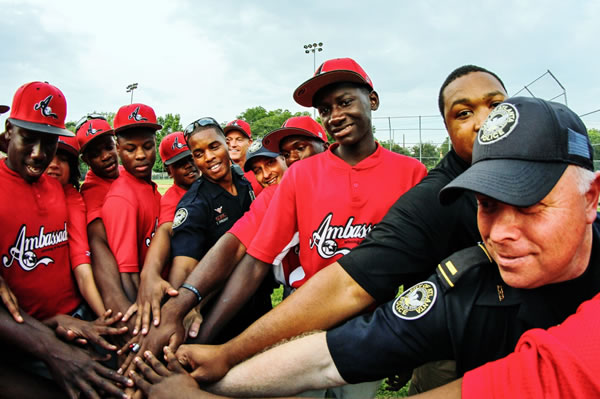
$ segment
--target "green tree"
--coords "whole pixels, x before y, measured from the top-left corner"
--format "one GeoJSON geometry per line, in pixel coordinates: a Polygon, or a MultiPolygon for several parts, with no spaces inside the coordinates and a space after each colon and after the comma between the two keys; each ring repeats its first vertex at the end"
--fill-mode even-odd
{"type": "Polygon", "coordinates": [[[159,145],[163,138],[170,133],[183,130],[181,123],[179,114],[172,114],[168,113],[163,117],[161,116],[157,117],[157,122],[164,127],[156,133],[156,160],[153,169],[154,172],[163,172],[165,171],[163,163],[160,157],[159,150],[159,145]]]}
{"type": "Polygon", "coordinates": [[[257,138],[261,138],[271,131],[280,128],[283,123],[288,119],[295,116],[310,115],[310,112],[302,112],[292,113],[288,110],[279,109],[268,111],[261,106],[256,106],[258,107],[249,108],[245,111],[237,116],[237,119],[242,119],[249,123],[252,131],[253,137],[257,138]]]}
{"type": "Polygon", "coordinates": [[[379,141],[379,144],[385,148],[394,152],[404,155],[408,156],[412,156],[411,152],[406,148],[397,143],[392,143],[391,148],[390,147],[390,143],[389,139],[384,141],[379,141]]]}
{"type": "Polygon", "coordinates": [[[593,150],[594,165],[596,170],[599,169],[600,157],[600,130],[591,128],[593,129],[588,129],[588,134],[593,150]]]}
{"type": "Polygon", "coordinates": [[[442,156],[441,150],[434,144],[429,142],[425,142],[421,144],[421,148],[417,145],[413,146],[411,150],[411,155],[416,158],[421,160],[428,170],[432,169],[438,163],[442,156]]]}

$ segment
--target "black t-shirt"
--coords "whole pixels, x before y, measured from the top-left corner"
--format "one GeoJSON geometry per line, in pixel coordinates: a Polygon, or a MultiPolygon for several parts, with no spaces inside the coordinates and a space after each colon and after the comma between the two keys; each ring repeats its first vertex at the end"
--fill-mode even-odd
{"type": "Polygon", "coordinates": [[[222,235],[228,231],[233,225],[249,208],[254,196],[250,183],[233,169],[232,173],[234,182],[238,195],[234,196],[217,184],[209,181],[202,177],[195,182],[191,186],[181,199],[176,210],[173,223],[173,235],[171,239],[171,251],[172,257],[179,256],[185,256],[200,260],[222,235]]]}
{"type": "MultiPolygon", "coordinates": [[[[185,256],[200,260],[224,233],[226,233],[249,208],[254,196],[251,185],[243,176],[241,169],[234,165],[232,168],[233,182],[236,186],[238,195],[234,196],[220,186],[201,177],[189,189],[178,204],[173,223],[173,235],[171,239],[171,256],[185,256]]],[[[272,308],[270,296],[274,287],[274,278],[268,273],[256,292],[246,303],[233,319],[223,328],[221,333],[214,339],[213,343],[223,343],[236,336],[256,320],[272,308]]],[[[203,306],[203,313],[207,314],[214,305],[215,298],[203,306]]]]}
{"type": "Polygon", "coordinates": [[[338,261],[345,270],[357,283],[379,302],[386,302],[394,297],[400,285],[410,286],[430,275],[440,260],[459,250],[476,244],[480,239],[476,221],[476,201],[472,193],[463,193],[452,205],[444,206],[439,203],[438,194],[441,189],[469,167],[452,149],[423,180],[397,200],[380,223],[372,231],[360,245],[338,261]]]}
{"type": "Polygon", "coordinates": [[[592,251],[588,268],[579,278],[532,289],[520,289],[509,287],[502,281],[497,266],[480,247],[472,247],[458,252],[443,261],[434,275],[406,291],[395,300],[382,305],[372,314],[358,317],[327,333],[328,347],[335,364],[342,377],[350,383],[375,380],[397,372],[410,370],[432,360],[455,359],[459,375],[488,362],[501,358],[512,352],[520,336],[531,328],[548,328],[563,322],[581,303],[594,297],[600,290],[600,218],[594,223],[592,251]],[[449,269],[456,272],[459,277],[451,276],[449,269]],[[452,263],[450,267],[446,264],[449,259],[452,263]],[[454,280],[452,286],[447,280],[454,280]]]}

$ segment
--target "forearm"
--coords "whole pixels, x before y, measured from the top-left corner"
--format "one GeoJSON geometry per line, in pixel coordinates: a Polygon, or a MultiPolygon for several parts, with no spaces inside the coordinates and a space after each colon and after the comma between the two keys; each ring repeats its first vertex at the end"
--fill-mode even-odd
{"type": "Polygon", "coordinates": [[[126,296],[130,302],[135,302],[136,300],[139,283],[139,273],[120,273],[121,284],[123,288],[124,292],[126,296]]]}
{"type": "Polygon", "coordinates": [[[39,359],[45,361],[47,356],[49,356],[50,348],[62,344],[56,337],[54,332],[41,322],[21,311],[24,321],[23,323],[16,323],[5,308],[0,306],[0,339],[6,345],[14,346],[39,359]]]}
{"type": "Polygon", "coordinates": [[[270,265],[259,261],[249,255],[245,255],[242,259],[231,275],[213,307],[202,323],[198,338],[198,342],[205,343],[210,343],[213,338],[220,332],[222,327],[231,320],[244,305],[247,301],[256,291],[270,269],[270,265]]]}
{"type": "Polygon", "coordinates": [[[117,263],[109,247],[104,226],[101,219],[96,219],[88,225],[88,235],[92,260],[92,267],[96,282],[106,308],[111,309],[115,312],[120,312],[125,313],[131,304],[126,296],[122,286],[117,263]]]}
{"type": "Polygon", "coordinates": [[[337,370],[327,347],[325,332],[318,332],[280,345],[258,355],[236,366],[221,380],[207,389],[211,392],[224,395],[257,397],[270,396],[293,395],[307,390],[320,389],[346,384],[337,370]]]}
{"type": "Polygon", "coordinates": [[[152,240],[144,261],[140,276],[143,282],[149,275],[156,276],[160,276],[165,266],[168,262],[170,257],[170,247],[171,231],[172,222],[166,222],[159,226],[152,240]]]}
{"type": "Polygon", "coordinates": [[[74,269],[74,274],[80,291],[84,299],[97,316],[102,316],[105,312],[105,307],[95,282],[90,264],[81,264],[74,269]]]}
{"type": "Polygon", "coordinates": [[[232,366],[262,350],[284,339],[299,335],[304,332],[316,330],[326,330],[362,312],[376,301],[356,283],[337,262],[320,271],[280,304],[258,320],[241,334],[224,345],[228,362],[232,366]]]}
{"type": "Polygon", "coordinates": [[[246,253],[246,247],[232,234],[226,233],[218,240],[186,278],[185,282],[192,285],[198,289],[201,294],[206,295],[215,290],[221,287],[226,280],[230,275],[232,271],[246,253]]]}

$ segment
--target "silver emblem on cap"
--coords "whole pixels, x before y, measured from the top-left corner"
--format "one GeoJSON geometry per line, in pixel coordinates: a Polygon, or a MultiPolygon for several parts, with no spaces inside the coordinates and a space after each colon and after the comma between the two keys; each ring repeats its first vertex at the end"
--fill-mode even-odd
{"type": "Polygon", "coordinates": [[[254,141],[253,142],[248,149],[248,153],[251,154],[256,152],[261,148],[262,144],[262,140],[258,139],[254,141]]]}
{"type": "Polygon", "coordinates": [[[478,133],[478,143],[484,145],[494,143],[507,137],[514,129],[518,123],[519,115],[517,108],[508,103],[502,103],[493,110],[491,112],[478,133]]]}

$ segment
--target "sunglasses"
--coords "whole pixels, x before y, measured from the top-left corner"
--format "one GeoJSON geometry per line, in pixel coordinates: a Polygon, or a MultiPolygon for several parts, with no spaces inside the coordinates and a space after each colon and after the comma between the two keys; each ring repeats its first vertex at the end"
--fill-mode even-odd
{"type": "Polygon", "coordinates": [[[80,129],[83,124],[90,120],[99,119],[106,121],[107,121],[106,117],[100,114],[87,114],[78,121],[76,125],[75,130],[76,132],[80,129]]]}
{"type": "Polygon", "coordinates": [[[215,126],[220,130],[222,131],[222,129],[218,122],[214,119],[210,117],[205,117],[197,120],[191,123],[187,126],[183,132],[184,134],[185,139],[187,140],[188,138],[195,129],[197,127],[215,126]]]}

